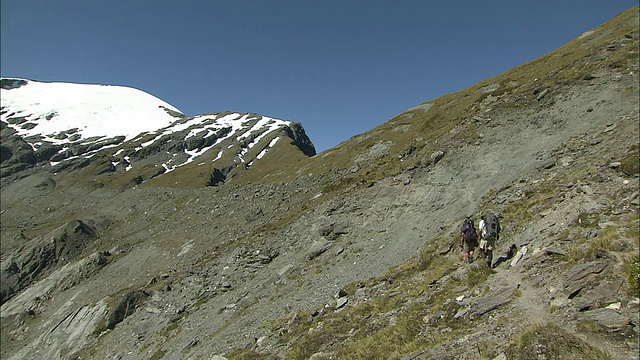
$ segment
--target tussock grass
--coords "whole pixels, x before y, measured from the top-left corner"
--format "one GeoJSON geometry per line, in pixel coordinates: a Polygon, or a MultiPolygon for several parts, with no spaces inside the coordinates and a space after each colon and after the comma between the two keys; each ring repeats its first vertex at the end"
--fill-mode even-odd
{"type": "Polygon", "coordinates": [[[471,266],[466,279],[467,286],[470,288],[474,288],[480,285],[486,281],[489,276],[495,273],[495,271],[488,267],[482,260],[483,259],[478,259],[477,263],[476,263],[471,266]]]}
{"type": "Polygon", "coordinates": [[[531,360],[543,359],[596,360],[611,359],[607,354],[594,347],[556,325],[551,323],[533,324],[515,336],[511,343],[507,348],[505,352],[508,359],[531,360]]]}
{"type": "Polygon", "coordinates": [[[640,296],[640,255],[635,255],[625,259],[623,267],[623,271],[626,275],[626,277],[629,283],[631,290],[636,297],[640,296]]]}
{"type": "Polygon", "coordinates": [[[596,322],[594,321],[587,320],[585,321],[579,321],[577,324],[577,329],[582,332],[590,333],[595,333],[603,331],[604,327],[596,322]]]}
{"type": "MultiPolygon", "coordinates": [[[[287,354],[287,358],[296,359],[307,359],[312,355],[323,350],[328,346],[339,344],[349,346],[348,344],[358,343],[361,339],[365,339],[385,331],[389,324],[380,314],[386,314],[396,310],[401,306],[400,297],[378,296],[365,303],[326,314],[321,321],[317,322],[309,316],[301,315],[302,322],[292,328],[284,337],[295,341],[287,354]]],[[[406,326],[412,326],[406,318],[407,314],[398,314],[397,330],[403,333],[406,326]]]]}
{"type": "Polygon", "coordinates": [[[593,212],[589,213],[585,212],[581,212],[577,218],[573,226],[577,226],[585,228],[591,228],[596,227],[600,220],[600,213],[598,212],[593,212]]]}
{"type": "Polygon", "coordinates": [[[640,215],[636,215],[634,216],[629,218],[628,223],[628,227],[624,234],[624,235],[627,239],[631,239],[636,245],[637,248],[640,244],[640,218],[639,220],[640,215]]]}
{"type": "Polygon", "coordinates": [[[480,358],[481,359],[494,359],[499,353],[499,349],[498,344],[494,341],[482,341],[478,343],[477,347],[480,358]]]}
{"type": "MultiPolygon", "coordinates": [[[[289,328],[281,341],[291,343],[290,348],[286,355],[289,359],[306,359],[319,352],[334,351],[338,359],[399,359],[408,353],[421,349],[431,347],[454,338],[462,332],[468,331],[471,324],[466,319],[452,320],[459,307],[452,299],[456,297],[454,289],[460,286],[462,280],[453,278],[435,288],[433,283],[454,271],[459,264],[459,258],[452,256],[440,255],[438,250],[445,248],[451,239],[447,236],[440,235],[428,244],[414,259],[392,269],[385,275],[360,283],[355,283],[346,287],[347,293],[352,294],[360,287],[372,288],[377,284],[386,282],[390,285],[383,294],[379,294],[364,302],[352,304],[338,311],[330,311],[315,319],[309,316],[301,315],[302,322],[289,328]]],[[[470,271],[475,274],[473,281],[480,285],[493,272],[483,264],[478,264],[477,269],[470,271]]]]}
{"type": "Polygon", "coordinates": [[[419,336],[424,326],[420,316],[425,313],[417,308],[400,314],[394,324],[390,324],[382,328],[370,336],[362,337],[357,341],[340,349],[338,353],[339,358],[348,359],[398,359],[403,355],[414,351],[422,346],[426,345],[426,341],[419,336]]]}
{"type": "Polygon", "coordinates": [[[158,349],[150,358],[150,360],[158,360],[163,358],[166,353],[167,352],[162,349],[158,349]]]}
{"type": "Polygon", "coordinates": [[[280,359],[276,356],[271,354],[258,352],[248,349],[236,349],[226,354],[225,357],[229,360],[273,360],[280,359]]]}
{"type": "Polygon", "coordinates": [[[524,191],[523,196],[520,200],[510,203],[503,209],[502,214],[504,223],[509,223],[511,227],[516,229],[521,228],[528,224],[540,213],[540,209],[545,208],[556,201],[556,197],[560,194],[559,187],[556,183],[547,182],[543,182],[529,188],[524,191]]]}
{"type": "MultiPolygon", "coordinates": [[[[568,248],[566,260],[570,264],[592,261],[600,257],[606,252],[620,253],[623,257],[630,252],[636,255],[638,247],[638,215],[634,215],[622,218],[617,218],[613,217],[617,225],[615,226],[607,226],[599,232],[597,236],[586,240],[579,232],[571,231],[569,236],[574,238],[573,243],[568,248]]],[[[592,214],[585,217],[581,214],[574,225],[580,224],[588,228],[595,226],[599,219],[599,214],[592,214]]]]}
{"type": "Polygon", "coordinates": [[[567,260],[569,264],[573,264],[592,261],[602,256],[603,252],[608,252],[614,249],[614,241],[620,237],[614,227],[606,227],[598,236],[591,239],[582,239],[569,247],[566,260],[567,260]]]}

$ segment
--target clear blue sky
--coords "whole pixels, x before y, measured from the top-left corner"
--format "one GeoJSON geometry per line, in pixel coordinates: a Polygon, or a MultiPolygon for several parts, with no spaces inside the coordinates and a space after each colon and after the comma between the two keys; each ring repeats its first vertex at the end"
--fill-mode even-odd
{"type": "Polygon", "coordinates": [[[637,0],[499,0],[493,1],[357,0],[1,0],[1,76],[38,80],[123,85],[144,90],[174,105],[188,115],[222,111],[252,112],[281,119],[301,122],[319,152],[383,123],[404,110],[447,93],[460,90],[549,52],[637,4],[637,0]]]}

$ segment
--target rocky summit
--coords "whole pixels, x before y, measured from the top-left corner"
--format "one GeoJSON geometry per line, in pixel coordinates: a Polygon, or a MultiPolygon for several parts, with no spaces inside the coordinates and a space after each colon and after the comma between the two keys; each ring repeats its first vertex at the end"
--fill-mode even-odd
{"type": "Polygon", "coordinates": [[[1,358],[6,359],[629,359],[638,358],[639,290],[639,58],[638,7],[634,7],[552,52],[481,83],[410,108],[381,125],[317,155],[301,124],[248,113],[220,112],[191,117],[152,95],[131,88],[2,79],[1,140],[1,358]],[[502,228],[490,262],[477,253],[465,264],[459,247],[461,225],[466,216],[477,222],[484,213],[497,214],[502,228]]]}

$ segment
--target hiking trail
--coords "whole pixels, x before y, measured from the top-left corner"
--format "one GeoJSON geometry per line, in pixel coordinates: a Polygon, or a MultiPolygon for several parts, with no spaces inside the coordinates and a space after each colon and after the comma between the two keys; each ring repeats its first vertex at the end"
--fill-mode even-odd
{"type": "Polygon", "coordinates": [[[545,287],[535,287],[521,271],[521,264],[512,267],[503,263],[502,265],[492,269],[496,272],[489,279],[491,283],[500,284],[510,284],[520,290],[521,295],[514,297],[514,305],[518,312],[524,313],[524,318],[529,320],[528,325],[551,323],[555,323],[572,335],[577,337],[607,354],[614,360],[622,360],[629,359],[629,349],[616,342],[610,341],[600,334],[579,332],[571,323],[569,315],[563,316],[560,311],[552,313],[550,306],[546,300],[549,296],[545,287]]]}

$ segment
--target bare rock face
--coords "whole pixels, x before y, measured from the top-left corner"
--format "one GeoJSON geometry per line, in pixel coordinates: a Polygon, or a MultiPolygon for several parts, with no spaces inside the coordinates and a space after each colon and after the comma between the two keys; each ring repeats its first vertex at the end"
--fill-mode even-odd
{"type": "Polygon", "coordinates": [[[20,79],[1,79],[0,86],[3,90],[4,89],[8,90],[18,88],[27,84],[27,81],[20,79]]]}
{"type": "Polygon", "coordinates": [[[126,293],[113,309],[111,311],[107,320],[106,325],[106,329],[114,329],[117,324],[121,322],[127,317],[135,312],[137,307],[139,307],[149,295],[148,293],[142,290],[139,290],[126,293]]]}
{"type": "MultiPolygon", "coordinates": [[[[26,141],[16,134],[16,132],[5,123],[1,121],[0,134],[0,138],[2,145],[0,145],[0,175],[3,177],[16,173],[34,165],[42,158],[46,157],[46,155],[36,153],[26,141]]],[[[49,150],[44,152],[48,154],[49,150]]]]}
{"type": "Polygon", "coordinates": [[[96,230],[80,220],[73,220],[41,238],[34,239],[25,245],[22,250],[16,252],[6,261],[2,262],[1,272],[2,280],[2,288],[0,294],[0,303],[6,302],[17,292],[25,288],[55,268],[68,263],[81,255],[85,248],[96,239],[96,230]]]}
{"type": "Polygon", "coordinates": [[[304,129],[301,124],[297,122],[292,122],[289,126],[284,128],[284,132],[293,140],[292,144],[296,145],[305,155],[310,156],[314,156],[316,153],[315,147],[307,135],[304,129]]]}

